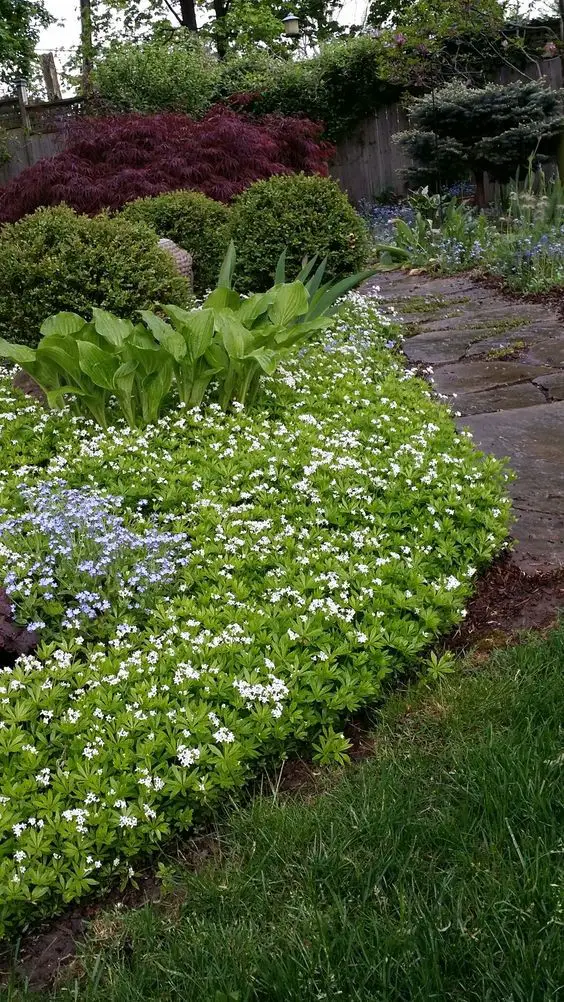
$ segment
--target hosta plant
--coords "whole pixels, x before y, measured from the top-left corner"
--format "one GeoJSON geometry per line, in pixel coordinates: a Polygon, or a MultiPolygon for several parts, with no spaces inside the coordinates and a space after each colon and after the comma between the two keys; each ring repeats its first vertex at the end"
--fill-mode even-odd
{"type": "Polygon", "coordinates": [[[354,275],[336,284],[321,285],[326,263],[307,262],[295,282],[285,282],[283,254],[279,262],[274,286],[268,292],[243,298],[231,288],[236,256],[231,243],[221,269],[218,286],[199,309],[186,310],[172,304],[161,307],[171,324],[150,310],[139,310],[142,321],[135,324],[96,307],[92,311],[92,322],[68,311],[49,317],[40,328],[43,336],[36,350],[0,339],[0,356],[17,362],[43,389],[50,407],[59,408],[70,399],[77,413],[87,413],[106,429],[115,399],[130,428],[157,422],[174,379],[181,402],[190,407],[200,404],[212,379],[218,380],[220,406],[225,410],[234,402],[244,405],[255,397],[262,372],[272,375],[291,349],[304,342],[329,323],[328,317],[337,299],[364,278],[369,272],[354,275]]]}

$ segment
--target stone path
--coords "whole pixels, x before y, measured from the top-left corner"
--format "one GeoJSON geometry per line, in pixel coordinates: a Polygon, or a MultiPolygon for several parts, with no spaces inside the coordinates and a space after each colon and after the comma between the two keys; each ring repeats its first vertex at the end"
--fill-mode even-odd
{"type": "Polygon", "coordinates": [[[515,560],[527,574],[564,567],[564,324],[553,310],[540,304],[517,302],[463,277],[440,279],[396,271],[379,274],[362,288],[367,295],[379,286],[379,295],[397,310],[409,335],[403,347],[410,364],[433,368],[432,379],[435,389],[451,398],[452,407],[463,415],[458,424],[472,430],[477,446],[502,458],[507,457],[518,478],[511,486],[517,523],[512,531],[517,541],[515,560]]]}

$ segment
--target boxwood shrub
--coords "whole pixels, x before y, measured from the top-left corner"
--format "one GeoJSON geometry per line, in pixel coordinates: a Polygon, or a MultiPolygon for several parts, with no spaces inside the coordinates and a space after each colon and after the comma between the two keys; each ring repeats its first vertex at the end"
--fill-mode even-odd
{"type": "Polygon", "coordinates": [[[0,435],[4,472],[0,490],[0,577],[13,603],[18,622],[40,633],[40,647],[0,672],[0,932],[8,933],[135,870],[136,858],[207,815],[260,768],[295,751],[315,754],[319,761],[341,761],[348,745],[340,730],[346,716],[379,698],[404,673],[426,673],[433,641],[460,621],[477,575],[504,542],[509,516],[501,464],[474,451],[470,435],[457,433],[449,411],[386,345],[391,331],[376,310],[361,303],[347,307],[317,344],[288,360],[280,378],[266,380],[260,408],[224,414],[213,403],[193,411],[174,407],[156,424],[135,432],[118,422],[108,433],[66,412],[47,412],[0,380],[0,435]]]}
{"type": "Polygon", "coordinates": [[[41,209],[13,224],[5,224],[0,231],[0,337],[35,347],[40,337],[40,326],[44,319],[54,313],[65,310],[88,314],[92,306],[105,308],[123,317],[133,317],[137,310],[165,301],[182,305],[190,299],[188,283],[177,272],[170,256],[158,246],[157,233],[146,225],[123,218],[100,215],[93,218],[77,214],[65,205],[41,209]]]}
{"type": "Polygon", "coordinates": [[[231,213],[227,206],[195,191],[179,191],[140,199],[127,204],[120,215],[131,220],[144,222],[155,230],[159,236],[169,238],[192,254],[194,270],[194,290],[199,296],[214,286],[228,242],[227,228],[231,213]]]}
{"type": "Polygon", "coordinates": [[[334,180],[325,177],[297,174],[276,176],[252,185],[234,202],[230,231],[237,249],[238,261],[236,276],[238,287],[244,291],[261,291],[269,287],[280,253],[287,247],[287,276],[292,279],[299,272],[303,257],[317,254],[328,259],[327,277],[337,278],[361,269],[367,260],[369,246],[366,225],[334,180]]]}

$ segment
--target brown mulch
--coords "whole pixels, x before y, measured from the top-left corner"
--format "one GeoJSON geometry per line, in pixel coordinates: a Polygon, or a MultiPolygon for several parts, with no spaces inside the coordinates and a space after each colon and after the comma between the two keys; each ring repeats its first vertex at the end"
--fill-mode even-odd
{"type": "Polygon", "coordinates": [[[476,594],[469,604],[466,618],[445,644],[446,648],[463,651],[478,645],[482,649],[499,646],[518,638],[519,633],[529,630],[542,630],[557,624],[559,613],[564,613],[564,568],[534,575],[525,574],[517,565],[511,555],[507,553],[498,559],[479,581],[476,594]]]}

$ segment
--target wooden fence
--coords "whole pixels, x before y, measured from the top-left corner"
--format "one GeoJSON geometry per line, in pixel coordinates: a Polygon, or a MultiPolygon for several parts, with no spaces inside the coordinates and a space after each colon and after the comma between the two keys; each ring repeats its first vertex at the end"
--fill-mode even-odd
{"type": "Polygon", "coordinates": [[[18,97],[0,100],[0,129],[6,133],[6,146],[9,159],[0,166],[0,185],[4,184],[41,159],[55,155],[61,148],[60,129],[65,123],[74,119],[81,113],[83,105],[82,98],[72,98],[43,103],[29,104],[26,99],[25,90],[19,86],[18,97]]]}
{"type": "MultiPolygon", "coordinates": [[[[394,134],[408,128],[407,114],[400,104],[394,104],[382,109],[359,125],[348,138],[339,144],[330,172],[356,204],[363,199],[371,199],[389,189],[401,194],[407,189],[403,173],[410,163],[404,151],[392,139],[394,134]]],[[[22,170],[43,158],[53,156],[61,149],[60,126],[80,114],[83,108],[82,98],[73,98],[41,104],[28,104],[21,90],[17,98],[0,101],[0,129],[7,130],[9,161],[0,167],[0,186],[17,176],[22,170]]],[[[517,80],[546,78],[551,88],[558,89],[563,86],[562,64],[560,57],[529,63],[521,72],[510,65],[501,67],[496,79],[503,84],[517,80]]],[[[495,186],[489,184],[488,195],[495,196],[495,186]]]]}

